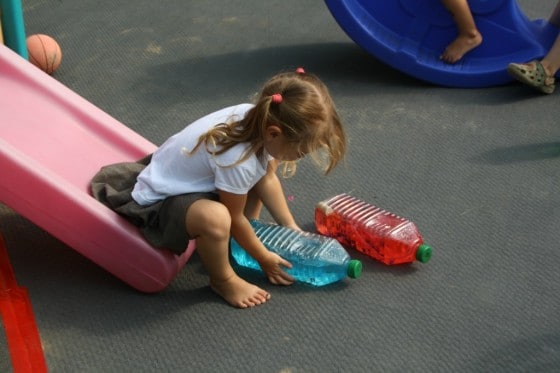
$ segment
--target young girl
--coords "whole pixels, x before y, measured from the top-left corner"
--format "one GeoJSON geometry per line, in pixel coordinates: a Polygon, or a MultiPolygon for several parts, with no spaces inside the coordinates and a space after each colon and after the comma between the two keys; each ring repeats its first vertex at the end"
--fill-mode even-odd
{"type": "Polygon", "coordinates": [[[443,52],[440,57],[446,63],[453,64],[460,60],[466,53],[480,45],[482,42],[482,36],[478,30],[474,20],[469,6],[467,0],[441,0],[443,4],[452,15],[458,31],[458,37],[448,45],[443,52]]]}
{"type": "Polygon", "coordinates": [[[106,166],[98,173],[92,182],[92,190],[95,197],[139,226],[147,240],[155,247],[169,249],[178,254],[184,251],[190,239],[196,239],[197,252],[209,274],[211,288],[234,307],[246,308],[264,303],[271,297],[268,292],[240,278],[229,264],[229,240],[231,235],[256,259],[271,283],[285,285],[293,284],[293,278],[284,271],[283,267],[291,268],[291,264],[276,254],[267,250],[256,236],[248,220],[258,218],[262,207],[266,207],[277,224],[299,229],[288,207],[276,172],[279,164],[283,164],[282,175],[291,176],[295,171],[295,161],[310,153],[323,166],[326,174],[344,157],[346,140],[340,120],[326,86],[314,75],[307,74],[300,68],[295,72],[276,75],[266,82],[254,104],[242,104],[226,108],[210,114],[194,122],[170,138],[152,155],[138,162],[106,166]]]}

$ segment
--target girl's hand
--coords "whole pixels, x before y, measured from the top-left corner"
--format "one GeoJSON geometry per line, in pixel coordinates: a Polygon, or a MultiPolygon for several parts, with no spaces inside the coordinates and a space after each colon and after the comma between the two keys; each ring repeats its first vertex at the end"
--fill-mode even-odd
{"type": "Polygon", "coordinates": [[[261,268],[266,275],[268,279],[272,284],[279,285],[290,285],[295,282],[294,278],[284,271],[282,267],[288,268],[292,268],[292,264],[275,253],[269,252],[267,256],[263,260],[259,262],[261,268]]]}

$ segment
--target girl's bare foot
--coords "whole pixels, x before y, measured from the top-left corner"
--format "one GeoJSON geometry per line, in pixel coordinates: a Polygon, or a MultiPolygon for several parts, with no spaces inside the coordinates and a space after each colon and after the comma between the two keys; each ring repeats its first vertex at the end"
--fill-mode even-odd
{"type": "Polygon", "coordinates": [[[481,44],[482,42],[482,35],[478,32],[473,32],[469,34],[460,34],[453,42],[448,45],[440,57],[443,61],[448,63],[453,64],[460,60],[464,55],[481,44]]]}
{"type": "Polygon", "coordinates": [[[242,308],[246,308],[251,307],[265,303],[271,296],[268,292],[244,280],[236,275],[233,275],[225,280],[217,281],[211,280],[210,283],[212,290],[222,297],[230,304],[235,307],[242,308]]]}

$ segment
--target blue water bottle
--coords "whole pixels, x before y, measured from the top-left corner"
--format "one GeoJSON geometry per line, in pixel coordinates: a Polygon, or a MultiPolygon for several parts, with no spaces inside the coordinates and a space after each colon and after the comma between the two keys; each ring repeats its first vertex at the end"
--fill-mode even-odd
{"type": "MultiPolygon", "coordinates": [[[[291,263],[293,267],[285,270],[297,281],[306,283],[316,286],[323,286],[343,279],[347,277],[357,278],[361,275],[362,265],[360,261],[351,259],[345,249],[334,239],[313,233],[298,231],[285,227],[252,219],[250,222],[257,236],[268,250],[277,254],[291,263]]],[[[231,253],[236,262],[241,266],[257,270],[261,270],[257,261],[253,258],[232,238],[231,243],[231,253]]]]}

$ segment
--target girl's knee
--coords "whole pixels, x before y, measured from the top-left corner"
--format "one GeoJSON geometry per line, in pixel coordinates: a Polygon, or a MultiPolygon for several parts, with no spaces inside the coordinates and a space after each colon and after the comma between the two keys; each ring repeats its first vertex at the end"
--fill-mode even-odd
{"type": "Polygon", "coordinates": [[[187,213],[186,221],[187,223],[187,229],[190,235],[195,236],[209,236],[217,238],[215,239],[229,238],[231,226],[231,217],[227,208],[222,204],[218,202],[209,200],[200,200],[192,204],[187,213]]]}

